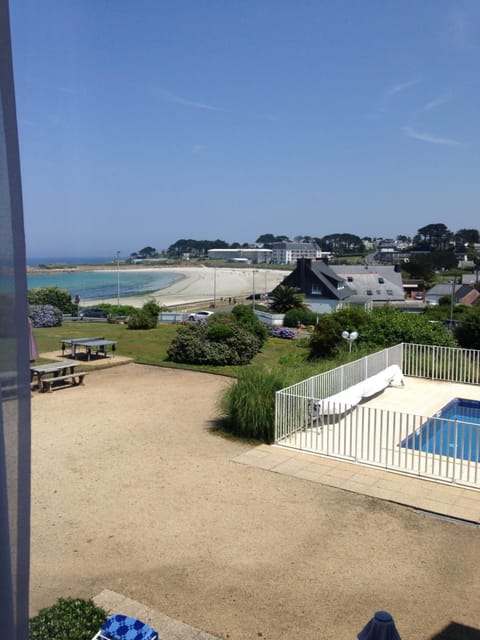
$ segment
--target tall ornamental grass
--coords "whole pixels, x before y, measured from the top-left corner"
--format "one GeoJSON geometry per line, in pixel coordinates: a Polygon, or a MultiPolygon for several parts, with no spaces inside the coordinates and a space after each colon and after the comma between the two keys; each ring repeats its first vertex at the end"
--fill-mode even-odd
{"type": "Polygon", "coordinates": [[[312,374],[299,362],[291,362],[291,366],[274,368],[264,367],[248,367],[239,371],[237,381],[226,389],[220,400],[220,409],[224,417],[224,424],[226,431],[243,438],[260,440],[268,444],[274,442],[275,420],[275,393],[285,387],[295,383],[312,374]]]}
{"type": "Polygon", "coordinates": [[[255,439],[270,443],[274,442],[275,392],[284,386],[284,378],[277,372],[270,371],[265,368],[253,367],[240,370],[236,383],[226,389],[221,399],[220,404],[221,409],[226,418],[225,423],[226,430],[235,435],[245,438],[255,439]]]}

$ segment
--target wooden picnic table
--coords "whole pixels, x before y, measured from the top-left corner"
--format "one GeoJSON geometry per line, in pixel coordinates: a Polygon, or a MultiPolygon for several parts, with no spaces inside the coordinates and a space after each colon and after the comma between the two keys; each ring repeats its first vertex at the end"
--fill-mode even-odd
{"type": "Polygon", "coordinates": [[[75,373],[75,369],[79,363],[65,362],[60,362],[56,363],[51,363],[30,366],[31,384],[35,384],[35,376],[37,380],[37,387],[39,391],[52,390],[52,386],[55,382],[66,381],[76,384],[82,384],[85,372],[75,373]]]}

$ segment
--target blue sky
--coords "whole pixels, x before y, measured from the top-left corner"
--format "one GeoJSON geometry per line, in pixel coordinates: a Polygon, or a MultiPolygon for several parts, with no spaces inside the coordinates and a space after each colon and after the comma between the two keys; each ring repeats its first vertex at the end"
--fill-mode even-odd
{"type": "Polygon", "coordinates": [[[252,242],[262,233],[321,236],[336,232],[388,237],[413,234],[424,224],[443,222],[452,230],[480,227],[480,3],[475,0],[370,1],[198,0],[11,0],[11,21],[28,255],[126,255],[148,244],[162,250],[180,238],[252,242]]]}

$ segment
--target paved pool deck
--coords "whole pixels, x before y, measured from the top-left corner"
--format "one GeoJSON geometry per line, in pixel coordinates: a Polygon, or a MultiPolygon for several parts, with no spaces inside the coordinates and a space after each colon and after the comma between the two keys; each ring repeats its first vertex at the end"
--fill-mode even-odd
{"type": "MultiPolygon", "coordinates": [[[[480,491],[456,485],[425,479],[319,455],[311,451],[304,451],[279,445],[259,445],[235,458],[236,462],[278,473],[389,501],[442,516],[480,524],[480,491]]],[[[480,386],[440,382],[407,377],[403,387],[391,387],[367,402],[365,406],[430,416],[455,397],[468,398],[480,401],[480,386]]]]}

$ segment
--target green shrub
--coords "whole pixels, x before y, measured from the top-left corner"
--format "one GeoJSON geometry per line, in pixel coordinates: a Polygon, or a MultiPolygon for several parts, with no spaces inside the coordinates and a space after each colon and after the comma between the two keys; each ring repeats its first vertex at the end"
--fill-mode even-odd
{"type": "Polygon", "coordinates": [[[285,376],[281,373],[258,367],[251,367],[240,371],[236,382],[226,389],[220,400],[220,407],[225,417],[225,427],[228,432],[241,437],[257,439],[271,444],[274,440],[275,392],[286,386],[285,376]]]}
{"type": "Polygon", "coordinates": [[[29,640],[90,640],[104,623],[108,616],[107,612],[97,606],[90,600],[66,598],[60,598],[55,605],[41,610],[36,616],[30,619],[29,628],[29,640]]]}
{"type": "Polygon", "coordinates": [[[358,342],[363,345],[382,348],[391,346],[403,342],[429,345],[450,346],[457,346],[455,341],[443,325],[430,322],[421,314],[406,313],[389,306],[385,306],[373,310],[367,317],[367,321],[361,328],[358,342]]]}
{"type": "Polygon", "coordinates": [[[143,309],[135,311],[128,319],[127,324],[128,329],[140,330],[151,329],[157,327],[157,316],[152,315],[143,309]]]}
{"type": "Polygon", "coordinates": [[[296,327],[298,322],[305,326],[315,325],[317,320],[317,313],[308,310],[296,309],[292,309],[287,312],[284,317],[283,323],[285,327],[289,327],[293,328],[296,327]]]}
{"type": "Polygon", "coordinates": [[[151,300],[147,302],[142,306],[142,310],[149,314],[149,315],[154,316],[156,320],[158,319],[158,315],[161,309],[161,307],[153,300],[151,300]]]}
{"type": "Polygon", "coordinates": [[[77,309],[77,305],[72,302],[72,296],[68,291],[62,290],[56,286],[40,288],[32,289],[28,291],[28,302],[32,305],[50,305],[59,309],[63,314],[73,314],[77,309]]]}
{"type": "Polygon", "coordinates": [[[459,326],[455,329],[454,334],[458,341],[461,347],[472,349],[480,349],[480,308],[474,307],[462,316],[459,326]]]}
{"type": "Polygon", "coordinates": [[[120,316],[128,316],[138,311],[138,308],[134,307],[130,305],[119,305],[106,303],[102,303],[95,306],[105,310],[109,315],[113,317],[120,316]]]}
{"type": "Polygon", "coordinates": [[[320,315],[312,335],[310,342],[310,355],[312,358],[325,357],[331,357],[335,355],[344,341],[341,335],[345,330],[350,332],[356,330],[362,335],[361,329],[367,320],[368,314],[362,310],[353,308],[320,315]]]}
{"type": "Polygon", "coordinates": [[[232,327],[225,324],[214,324],[209,325],[207,329],[207,339],[213,341],[220,341],[225,340],[233,336],[234,334],[232,327]]]}
{"type": "Polygon", "coordinates": [[[261,348],[263,346],[268,336],[268,330],[265,324],[262,323],[256,316],[251,307],[247,307],[243,305],[238,305],[232,308],[232,315],[236,322],[238,324],[255,335],[261,348]]]}
{"type": "Polygon", "coordinates": [[[200,364],[220,366],[225,365],[240,365],[247,364],[259,352],[259,345],[255,336],[226,318],[223,322],[213,321],[213,316],[209,321],[180,328],[171,343],[167,351],[169,359],[175,362],[190,364],[200,364]]]}

